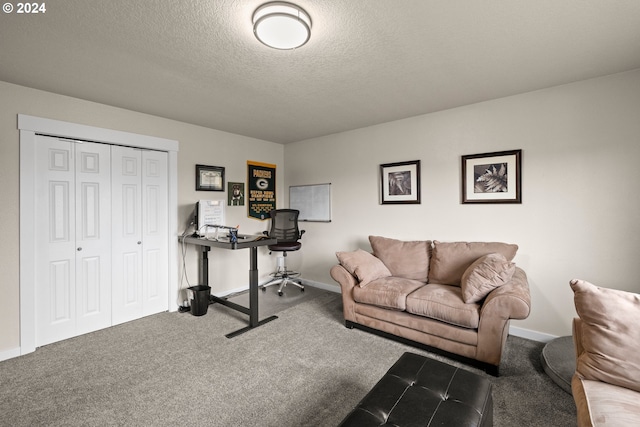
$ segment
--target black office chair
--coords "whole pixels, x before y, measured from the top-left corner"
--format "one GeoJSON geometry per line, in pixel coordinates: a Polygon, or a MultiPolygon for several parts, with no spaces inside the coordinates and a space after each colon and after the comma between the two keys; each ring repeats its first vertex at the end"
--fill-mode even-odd
{"type": "Polygon", "coordinates": [[[283,252],[282,265],[278,259],[278,266],[276,272],[272,273],[273,279],[260,287],[264,291],[269,286],[280,284],[278,291],[279,296],[283,295],[282,289],[290,283],[298,287],[304,292],[304,287],[298,277],[300,273],[288,269],[286,265],[287,252],[299,250],[302,246],[299,241],[306,230],[299,230],[298,221],[299,211],[292,209],[277,209],[270,212],[271,224],[270,231],[263,233],[269,236],[277,239],[277,243],[273,245],[269,245],[270,254],[273,252],[283,252]]]}

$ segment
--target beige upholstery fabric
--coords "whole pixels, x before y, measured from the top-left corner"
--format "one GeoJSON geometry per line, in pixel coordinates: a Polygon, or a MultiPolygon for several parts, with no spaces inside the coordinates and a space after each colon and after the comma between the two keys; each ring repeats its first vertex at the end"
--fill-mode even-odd
{"type": "Polygon", "coordinates": [[[330,269],[331,277],[340,284],[343,304],[343,312],[345,320],[376,329],[459,355],[497,366],[499,366],[509,328],[509,319],[524,319],[530,314],[531,301],[526,273],[517,266],[512,280],[489,294],[482,304],[478,329],[463,328],[449,323],[397,310],[392,310],[355,301],[354,294],[368,288],[360,288],[357,284],[357,279],[341,265],[335,265],[330,269]]]}
{"type": "Polygon", "coordinates": [[[576,373],[583,379],[601,381],[640,392],[640,353],[637,346],[640,341],[640,329],[637,324],[640,317],[640,295],[628,292],[598,287],[588,282],[580,280],[571,280],[571,287],[573,291],[576,310],[581,320],[579,333],[583,352],[577,356],[576,373]]]}
{"type": "Polygon", "coordinates": [[[408,295],[406,306],[406,312],[438,320],[458,326],[475,329],[478,328],[480,315],[480,305],[476,304],[465,304],[461,298],[461,289],[456,286],[433,284],[428,284],[408,295]]]}
{"type": "Polygon", "coordinates": [[[461,278],[465,271],[474,261],[483,256],[492,253],[499,253],[505,256],[508,261],[512,261],[515,256],[518,249],[518,245],[498,242],[444,242],[434,241],[429,278],[429,283],[434,283],[454,285],[460,285],[461,278]]]}
{"type": "Polygon", "coordinates": [[[365,287],[355,287],[353,290],[353,299],[359,303],[370,304],[382,307],[399,310],[405,310],[407,295],[419,288],[426,285],[422,282],[414,280],[395,277],[384,277],[371,282],[365,287]]]}
{"type": "Polygon", "coordinates": [[[512,277],[515,271],[515,264],[508,261],[502,254],[496,253],[492,253],[481,257],[471,264],[465,271],[461,280],[462,298],[465,303],[473,303],[478,302],[485,298],[491,291],[509,281],[512,277]]]}
{"type": "Polygon", "coordinates": [[[383,262],[395,277],[399,277],[427,282],[428,278],[429,266],[431,251],[431,241],[404,241],[377,236],[369,236],[369,240],[373,250],[374,255],[383,262]]]}
{"type": "Polygon", "coordinates": [[[371,254],[361,249],[350,252],[336,252],[336,256],[341,265],[342,265],[352,274],[357,277],[360,286],[362,287],[367,285],[373,280],[385,277],[392,276],[389,270],[382,261],[371,254]]]}
{"type": "Polygon", "coordinates": [[[576,375],[572,379],[572,393],[576,401],[577,413],[577,427],[635,427],[640,426],[640,410],[639,405],[640,395],[636,392],[627,388],[617,386],[599,381],[581,379],[576,375]]]}

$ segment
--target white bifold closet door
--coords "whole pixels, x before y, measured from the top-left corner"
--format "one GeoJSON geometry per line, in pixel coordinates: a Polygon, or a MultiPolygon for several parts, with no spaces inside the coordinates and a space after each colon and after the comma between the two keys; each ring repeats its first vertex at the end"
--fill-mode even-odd
{"type": "Polygon", "coordinates": [[[38,136],[36,179],[37,184],[35,234],[37,239],[34,265],[36,277],[36,345],[43,345],[106,327],[111,326],[111,243],[110,146],[101,144],[73,142],[50,137],[38,136]]]}
{"type": "Polygon", "coordinates": [[[113,232],[112,236],[113,274],[113,325],[168,310],[168,196],[167,153],[116,146],[112,146],[112,166],[113,232]]]}
{"type": "Polygon", "coordinates": [[[168,304],[168,153],[98,143],[78,142],[38,135],[36,181],[36,250],[34,256],[36,283],[36,344],[40,346],[166,310],[168,304]]]}

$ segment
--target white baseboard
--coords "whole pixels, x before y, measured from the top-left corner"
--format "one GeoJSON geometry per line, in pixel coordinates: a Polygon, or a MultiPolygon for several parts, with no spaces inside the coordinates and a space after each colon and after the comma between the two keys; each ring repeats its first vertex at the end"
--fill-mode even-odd
{"type": "Polygon", "coordinates": [[[546,343],[554,339],[559,337],[557,336],[548,334],[540,332],[512,326],[510,326],[509,330],[509,334],[512,335],[531,340],[546,343]]]}
{"type": "Polygon", "coordinates": [[[2,361],[17,357],[21,355],[21,351],[19,347],[9,350],[1,351],[0,354],[0,361],[2,361]]]}
{"type": "MultiPolygon", "coordinates": [[[[302,278],[301,280],[303,285],[317,288],[331,292],[340,293],[340,287],[335,285],[331,285],[319,282],[308,280],[302,278]]],[[[222,298],[238,293],[246,292],[249,289],[247,285],[246,287],[241,287],[213,294],[221,299],[222,298]]],[[[267,283],[272,279],[269,279],[259,284],[262,285],[267,283]]]]}
{"type": "Polygon", "coordinates": [[[303,278],[302,281],[305,286],[309,286],[336,293],[340,293],[341,291],[340,287],[336,285],[331,285],[319,282],[311,281],[312,280],[307,280],[303,278]]]}

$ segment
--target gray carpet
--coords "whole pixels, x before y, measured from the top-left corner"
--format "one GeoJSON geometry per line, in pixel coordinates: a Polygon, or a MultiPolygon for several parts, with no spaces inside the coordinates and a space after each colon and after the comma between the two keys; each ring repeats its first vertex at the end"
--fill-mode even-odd
{"type": "MultiPolygon", "coordinates": [[[[309,288],[303,294],[292,288],[271,310],[280,310],[278,319],[232,339],[223,336],[246,325],[246,316],[219,305],[210,306],[207,315],[198,317],[185,313],[163,313],[40,348],[34,353],[0,363],[0,426],[98,426],[111,425],[134,426],[336,426],[404,351],[428,353],[363,332],[344,328],[339,295],[309,288]],[[285,297],[291,305],[281,307],[285,297]]],[[[575,426],[575,409],[572,398],[545,375],[540,364],[540,354],[543,344],[511,336],[499,378],[490,377],[493,383],[495,426],[575,426]]],[[[261,318],[273,313],[262,303],[275,295],[276,289],[261,293],[261,318]]],[[[484,375],[481,371],[456,362],[451,363],[484,375]]]]}

